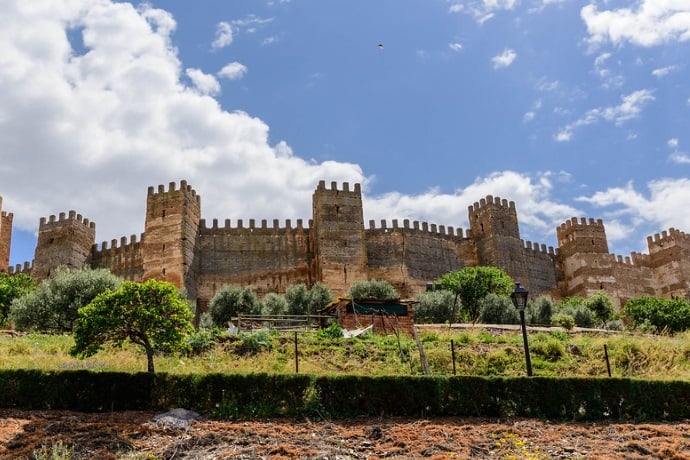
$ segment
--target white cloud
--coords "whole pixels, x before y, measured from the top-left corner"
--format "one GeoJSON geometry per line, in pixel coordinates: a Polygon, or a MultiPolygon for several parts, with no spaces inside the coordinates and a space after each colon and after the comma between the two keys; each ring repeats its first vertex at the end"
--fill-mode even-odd
{"type": "Polygon", "coordinates": [[[624,79],[622,75],[617,75],[613,73],[607,64],[612,55],[611,53],[602,53],[594,60],[594,72],[603,82],[602,86],[607,89],[620,87],[624,84],[624,79]]]}
{"type": "Polygon", "coordinates": [[[247,67],[239,62],[233,62],[226,65],[218,72],[218,76],[232,80],[237,80],[242,78],[247,72],[247,67]]]}
{"type": "Polygon", "coordinates": [[[0,177],[4,208],[14,212],[14,228],[35,231],[40,217],[74,209],[96,223],[98,241],[142,232],[148,186],[186,179],[202,195],[204,218],[308,218],[311,213],[311,197],[318,180],[359,182],[366,188],[367,180],[358,164],[331,161],[320,163],[294,155],[286,143],[269,144],[268,125],[244,112],[227,112],[211,95],[216,91],[215,78],[195,69],[183,70],[170,36],[175,27],[171,16],[162,10],[100,0],[73,2],[33,2],[27,9],[23,0],[6,0],[0,20],[0,106],[14,116],[0,118],[0,138],[3,144],[0,177]],[[85,50],[74,51],[68,41],[67,26],[81,30],[85,50]]]}
{"type": "Polygon", "coordinates": [[[233,31],[232,26],[228,23],[223,21],[218,24],[216,30],[215,38],[212,44],[212,48],[223,48],[228,46],[232,43],[233,39],[233,31]]]}
{"type": "Polygon", "coordinates": [[[581,11],[581,17],[586,25],[589,36],[588,41],[595,48],[606,43],[617,45],[629,43],[639,46],[648,47],[674,41],[680,42],[690,40],[690,3],[685,0],[642,0],[635,3],[636,8],[622,8],[611,10],[599,11],[597,4],[591,3],[583,7],[581,11]]]}
{"type": "Polygon", "coordinates": [[[463,49],[463,45],[461,43],[455,42],[451,42],[453,43],[449,43],[449,48],[453,51],[458,52],[462,50],[463,49]]]}
{"type": "Polygon", "coordinates": [[[266,38],[262,41],[262,45],[265,46],[271,45],[277,42],[278,40],[279,39],[275,36],[271,36],[266,38]]]}
{"type": "Polygon", "coordinates": [[[512,171],[504,171],[491,174],[487,177],[477,178],[474,183],[453,193],[441,193],[437,188],[418,195],[406,195],[394,192],[375,197],[367,197],[364,206],[366,220],[375,220],[386,219],[397,218],[402,225],[402,219],[409,218],[436,223],[442,223],[464,229],[468,228],[467,207],[488,195],[514,200],[520,218],[521,232],[525,238],[553,238],[554,228],[567,219],[582,212],[572,207],[555,202],[549,197],[553,187],[551,179],[561,180],[563,174],[545,173],[535,178],[512,171]]]}
{"type": "Polygon", "coordinates": [[[526,112],[523,116],[523,122],[526,123],[533,121],[536,116],[536,113],[533,111],[528,111],[530,112],[526,112]]]}
{"type": "Polygon", "coordinates": [[[517,56],[514,50],[510,49],[505,49],[502,53],[493,57],[492,60],[495,69],[508,67],[513,63],[517,56]]]}
{"type": "MultiPolygon", "coordinates": [[[[473,16],[478,23],[482,24],[495,16],[496,12],[509,11],[515,9],[520,2],[519,0],[475,0],[462,3],[455,3],[450,6],[449,12],[454,13],[463,12],[473,16]]],[[[549,3],[548,0],[543,3],[549,3]]]]}
{"type": "MultiPolygon", "coordinates": [[[[677,211],[680,209],[684,209],[690,199],[690,179],[684,178],[680,179],[664,179],[652,181],[647,184],[648,196],[635,189],[631,181],[624,187],[614,187],[604,191],[597,192],[590,196],[581,196],[576,200],[604,209],[610,209],[611,215],[617,216],[617,222],[628,226],[628,231],[622,235],[640,234],[640,229],[650,229],[655,232],[672,227],[683,229],[690,228],[690,214],[677,211]]],[[[613,240],[617,235],[609,235],[609,220],[605,220],[608,237],[613,240]]]]}
{"type": "Polygon", "coordinates": [[[679,140],[676,138],[672,138],[667,141],[668,148],[669,147],[673,149],[674,149],[678,148],[679,144],[679,140]]]}
{"type": "Polygon", "coordinates": [[[654,100],[653,91],[645,89],[636,91],[627,95],[621,96],[622,102],[616,106],[601,108],[596,108],[589,111],[581,118],[561,129],[553,138],[560,142],[572,140],[574,129],[596,123],[602,120],[612,122],[616,125],[619,126],[626,122],[639,116],[644,105],[654,100]]]}
{"type": "Polygon", "coordinates": [[[214,76],[205,73],[199,69],[190,69],[186,69],[186,74],[190,79],[200,94],[207,95],[217,95],[220,91],[220,85],[214,76]]]}
{"type": "Polygon", "coordinates": [[[651,72],[653,76],[657,77],[658,78],[662,78],[666,76],[672,72],[678,69],[678,66],[674,65],[673,65],[665,67],[656,69],[655,69],[651,72]]]}
{"type": "Polygon", "coordinates": [[[690,164],[690,156],[681,152],[672,152],[669,157],[669,159],[672,163],[681,164],[690,164]]]}

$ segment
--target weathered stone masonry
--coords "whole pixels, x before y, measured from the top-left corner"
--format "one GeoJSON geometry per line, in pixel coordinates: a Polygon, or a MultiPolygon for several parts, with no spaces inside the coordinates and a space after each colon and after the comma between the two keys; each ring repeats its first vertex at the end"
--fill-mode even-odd
{"type": "Polygon", "coordinates": [[[549,294],[557,298],[576,295],[586,297],[600,290],[606,291],[619,306],[632,297],[641,295],[678,296],[687,297],[690,292],[690,236],[673,228],[648,238],[649,254],[634,253],[624,259],[609,253],[604,226],[601,220],[573,218],[556,228],[559,249],[521,240],[515,204],[490,195],[468,208],[470,229],[465,231],[448,226],[398,220],[364,223],[362,196],[360,186],[320,182],[313,195],[313,216],[306,224],[301,220],[247,222],[226,220],[221,226],[215,218],[210,225],[201,216],[201,197],[184,181],[148,189],[144,234],[95,245],[95,224],[72,211],[40,219],[37,245],[33,262],[8,268],[12,215],[2,211],[0,222],[0,269],[12,273],[25,272],[40,279],[46,278],[60,265],[76,268],[86,265],[107,268],[126,279],[138,281],[152,278],[166,280],[186,289],[189,296],[203,308],[224,284],[251,286],[260,296],[269,292],[284,292],[290,284],[323,282],[337,295],[342,295],[353,281],[369,279],[385,279],[393,283],[403,296],[412,296],[446,272],[479,265],[500,267],[534,295],[549,294]]]}

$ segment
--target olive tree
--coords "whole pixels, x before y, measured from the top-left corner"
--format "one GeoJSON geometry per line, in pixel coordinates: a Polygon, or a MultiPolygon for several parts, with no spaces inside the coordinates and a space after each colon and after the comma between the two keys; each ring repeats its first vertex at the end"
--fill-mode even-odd
{"type": "Polygon", "coordinates": [[[416,297],[417,303],[413,304],[414,312],[414,319],[415,323],[443,323],[447,322],[452,323],[456,321],[456,318],[452,317],[453,309],[453,302],[454,300],[452,292],[441,290],[420,293],[416,297]]]}
{"type": "Polygon", "coordinates": [[[370,280],[353,282],[348,291],[348,296],[357,299],[371,298],[383,300],[399,298],[399,294],[392,284],[385,280],[377,280],[374,279],[370,280]]]}
{"type": "Polygon", "coordinates": [[[58,268],[52,278],[45,280],[34,290],[14,300],[10,307],[9,319],[15,329],[20,330],[35,330],[45,332],[70,332],[78,315],[78,310],[92,301],[95,297],[104,292],[117,289],[122,280],[106,269],[92,269],[88,267],[77,270],[70,270],[64,266],[58,268]]]}
{"type": "Polygon", "coordinates": [[[212,299],[210,305],[211,318],[214,325],[220,327],[226,327],[231,319],[241,314],[257,315],[261,313],[261,303],[251,288],[247,287],[243,288],[229,285],[226,285],[219,290],[212,299]]]}
{"type": "Polygon", "coordinates": [[[493,267],[480,266],[476,267],[468,267],[461,270],[445,274],[439,280],[442,289],[450,291],[454,294],[453,311],[453,317],[457,308],[457,301],[460,300],[462,305],[465,310],[465,314],[470,321],[476,322],[479,316],[481,307],[481,300],[491,293],[504,296],[510,295],[514,285],[513,281],[503,270],[493,267]]]}
{"type": "Polygon", "coordinates": [[[75,344],[70,351],[71,355],[83,358],[93,356],[106,344],[119,346],[128,341],[144,349],[147,359],[147,371],[154,374],[154,352],[161,349],[171,351],[182,349],[185,345],[185,337],[194,330],[191,321],[193,315],[187,303],[180,295],[176,287],[167,281],[149,280],[143,283],[126,281],[115,291],[109,291],[101,294],[87,305],[79,309],[73,333],[75,344]]]}
{"type": "Polygon", "coordinates": [[[6,324],[10,311],[11,303],[15,300],[32,291],[36,288],[36,283],[34,279],[24,273],[20,273],[15,275],[10,275],[0,271],[0,325],[6,324]]]}

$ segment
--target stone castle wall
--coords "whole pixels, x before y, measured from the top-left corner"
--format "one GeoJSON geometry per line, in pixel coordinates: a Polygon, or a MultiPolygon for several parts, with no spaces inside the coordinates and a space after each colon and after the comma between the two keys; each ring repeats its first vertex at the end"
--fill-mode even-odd
{"type": "Polygon", "coordinates": [[[2,211],[2,198],[0,195],[0,271],[7,271],[9,267],[11,240],[11,235],[13,219],[13,214],[2,211]]]}
{"type": "Polygon", "coordinates": [[[675,229],[648,238],[649,254],[633,254],[624,258],[609,253],[604,225],[601,220],[571,218],[556,229],[558,249],[521,240],[515,203],[489,195],[468,208],[470,229],[465,231],[448,226],[397,220],[364,226],[362,197],[359,185],[319,183],[313,195],[313,217],[306,226],[299,220],[291,222],[239,220],[233,225],[227,219],[221,227],[214,218],[210,226],[201,216],[201,198],[192,187],[183,181],[148,190],[145,230],[138,240],[134,235],[95,246],[95,225],[73,211],[41,220],[34,262],[8,268],[12,215],[2,212],[0,223],[0,270],[28,273],[40,279],[47,277],[58,265],[105,267],[126,279],[137,281],[153,278],[167,280],[182,288],[203,308],[221,287],[228,284],[252,287],[260,296],[270,292],[284,292],[290,284],[324,282],[336,296],[344,294],[354,280],[383,279],[390,281],[404,297],[412,297],[445,273],[471,266],[484,265],[501,268],[530,291],[532,297],[548,293],[557,298],[577,295],[585,298],[602,289],[621,307],[627,299],[641,295],[678,296],[687,297],[690,292],[690,236],[675,229]]]}

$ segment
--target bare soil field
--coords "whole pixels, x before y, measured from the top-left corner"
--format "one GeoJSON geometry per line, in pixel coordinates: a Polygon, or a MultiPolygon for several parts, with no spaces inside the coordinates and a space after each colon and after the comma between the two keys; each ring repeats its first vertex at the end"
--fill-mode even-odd
{"type": "Polygon", "coordinates": [[[453,458],[571,459],[576,458],[619,459],[690,459],[690,420],[671,423],[614,423],[610,422],[558,423],[531,419],[436,418],[431,419],[391,418],[368,418],[341,420],[282,419],[255,421],[216,421],[202,418],[178,424],[156,421],[156,412],[119,412],[103,414],[91,414],[63,411],[24,411],[1,409],[0,414],[0,459],[31,459],[42,446],[61,446],[69,450],[73,458],[106,459],[339,459],[424,458],[438,459],[453,458]]]}

